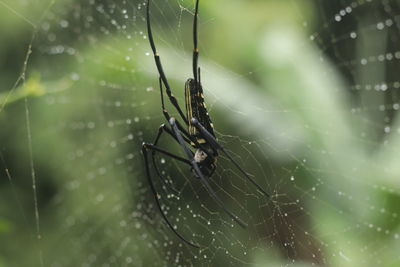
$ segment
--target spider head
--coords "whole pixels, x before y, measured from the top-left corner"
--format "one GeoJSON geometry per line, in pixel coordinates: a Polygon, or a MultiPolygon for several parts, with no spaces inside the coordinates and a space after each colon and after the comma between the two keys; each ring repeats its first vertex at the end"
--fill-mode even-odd
{"type": "MultiPolygon", "coordinates": [[[[194,159],[196,163],[197,163],[202,174],[207,178],[211,177],[214,172],[216,168],[215,162],[215,158],[209,155],[205,152],[200,149],[199,149],[195,151],[194,159]]],[[[197,174],[192,170],[193,171],[196,178],[199,178],[197,174]]]]}

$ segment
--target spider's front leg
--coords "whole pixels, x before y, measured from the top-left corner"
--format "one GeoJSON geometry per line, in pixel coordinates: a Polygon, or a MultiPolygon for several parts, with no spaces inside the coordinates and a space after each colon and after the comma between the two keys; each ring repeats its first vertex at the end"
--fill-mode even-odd
{"type": "Polygon", "coordinates": [[[249,176],[231,156],[227,153],[223,147],[216,139],[213,135],[209,133],[205,127],[195,118],[191,118],[191,121],[192,125],[196,127],[196,128],[203,136],[213,149],[217,149],[221,150],[224,154],[249,181],[262,193],[267,197],[270,198],[270,194],[269,194],[253,179],[249,176]]]}
{"type": "Polygon", "coordinates": [[[177,100],[174,95],[173,95],[167,78],[164,72],[159,54],[157,52],[152,33],[152,31],[150,19],[150,0],[147,0],[146,14],[147,26],[148,37],[149,41],[154,57],[154,58],[156,65],[160,78],[160,82],[164,83],[166,90],[167,95],[172,105],[173,105],[180,115],[185,124],[188,124],[188,121],[182,110],[179,105],[177,100]]]}
{"type": "MultiPolygon", "coordinates": [[[[164,132],[168,133],[177,143],[177,139],[176,138],[170,129],[164,124],[162,124],[159,128],[158,133],[153,143],[151,144],[147,144],[148,146],[153,148],[154,147],[158,148],[158,143],[161,137],[164,132]]],[[[160,152],[161,151],[154,149],[150,149],[152,150],[151,154],[151,158],[154,169],[157,175],[160,179],[163,184],[166,185],[167,185],[166,181],[168,180],[166,179],[165,179],[159,170],[158,166],[156,162],[155,157],[156,152],[160,152]]],[[[182,158],[181,158],[177,159],[181,161],[186,160],[182,158]]],[[[173,187],[171,188],[175,190],[173,187]]],[[[187,163],[189,162],[184,162],[187,163]]]]}

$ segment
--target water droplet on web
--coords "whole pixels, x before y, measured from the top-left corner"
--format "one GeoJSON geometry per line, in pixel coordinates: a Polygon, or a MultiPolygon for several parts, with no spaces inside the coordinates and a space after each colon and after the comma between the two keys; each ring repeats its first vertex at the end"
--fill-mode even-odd
{"type": "Polygon", "coordinates": [[[96,201],[98,202],[102,202],[104,199],[104,195],[102,194],[100,194],[96,196],[96,201]]]}
{"type": "Polygon", "coordinates": [[[60,26],[63,28],[67,28],[69,24],[68,21],[64,20],[61,20],[60,22],[60,26]]]}

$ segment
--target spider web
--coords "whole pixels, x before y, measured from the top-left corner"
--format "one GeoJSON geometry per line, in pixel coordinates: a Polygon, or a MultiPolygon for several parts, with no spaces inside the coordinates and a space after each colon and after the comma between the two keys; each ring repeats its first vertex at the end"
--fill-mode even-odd
{"type": "MultiPolygon", "coordinates": [[[[207,107],[215,125],[218,139],[238,163],[271,195],[270,200],[258,192],[223,154],[218,159],[218,169],[209,182],[228,208],[249,225],[244,229],[231,220],[215,202],[186,165],[158,155],[155,160],[165,180],[152,173],[163,209],[179,233],[189,240],[201,245],[201,249],[194,249],[182,243],[166,225],[158,211],[145,176],[141,147],[142,142],[153,142],[160,124],[166,123],[161,111],[157,72],[148,43],[145,25],[146,1],[88,1],[60,0],[31,3],[24,1],[0,1],[8,14],[29,27],[25,32],[34,33],[18,51],[31,47],[26,56],[14,61],[27,66],[16,78],[5,80],[0,100],[2,181],[0,231],[1,242],[9,245],[0,255],[0,266],[35,266],[183,266],[200,265],[259,266],[310,265],[325,266],[394,266],[399,263],[400,232],[399,225],[399,173],[398,152],[400,127],[396,112],[400,107],[398,89],[400,7],[398,1],[380,0],[334,1],[217,1],[200,3],[200,63],[207,107]]],[[[152,17],[154,36],[167,75],[180,105],[184,107],[183,84],[191,75],[193,1],[152,1],[152,17]]],[[[165,135],[159,145],[182,156],[181,148],[165,135]]],[[[178,118],[177,113],[169,103],[167,109],[178,118]]]]}

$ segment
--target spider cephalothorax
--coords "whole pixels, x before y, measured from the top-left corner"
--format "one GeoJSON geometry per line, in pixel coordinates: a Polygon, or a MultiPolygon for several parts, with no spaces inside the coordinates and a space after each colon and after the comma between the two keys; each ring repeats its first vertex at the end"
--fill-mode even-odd
{"type": "Polygon", "coordinates": [[[208,157],[207,153],[200,149],[197,149],[194,156],[194,159],[196,163],[201,164],[204,162],[207,162],[210,157],[208,157]]]}
{"type": "MultiPolygon", "coordinates": [[[[214,172],[216,168],[216,156],[208,156],[208,154],[202,150],[201,149],[197,149],[194,154],[193,160],[197,163],[202,174],[206,177],[210,178],[214,172]]],[[[200,178],[196,172],[192,169],[193,174],[194,173],[195,178],[200,178]]]]}
{"type": "Polygon", "coordinates": [[[213,174],[216,169],[216,160],[218,156],[218,151],[221,151],[240,172],[249,181],[261,192],[266,196],[269,197],[268,193],[251,178],[218,142],[214,133],[213,125],[209,115],[205,104],[198,63],[199,50],[197,44],[197,25],[199,0],[196,1],[193,28],[193,40],[194,44],[193,57],[193,78],[189,78],[185,84],[185,99],[186,115],[182,110],[177,100],[173,95],[154,43],[150,20],[150,0],[147,0],[147,27],[149,40],[159,75],[159,83],[161,98],[161,109],[169,125],[163,124],[159,127],[158,133],[153,143],[143,143],[142,152],[144,156],[147,178],[158,208],[165,221],[173,232],[183,241],[187,244],[194,247],[200,246],[186,239],[178,233],[168,219],[161,206],[156,189],[151,178],[147,151],[152,150],[151,157],[155,172],[163,182],[164,178],[159,172],[154,158],[156,152],[163,154],[171,158],[186,164],[190,167],[195,176],[206,188],[216,203],[235,221],[244,228],[246,225],[240,218],[231,212],[210,185],[208,180],[213,174]],[[181,147],[186,157],[182,157],[158,147],[158,143],[161,137],[164,132],[170,135],[181,147]],[[163,86],[165,87],[165,91],[171,103],[175,108],[186,126],[186,130],[174,117],[171,117],[166,109],[164,101],[163,86]]]}

